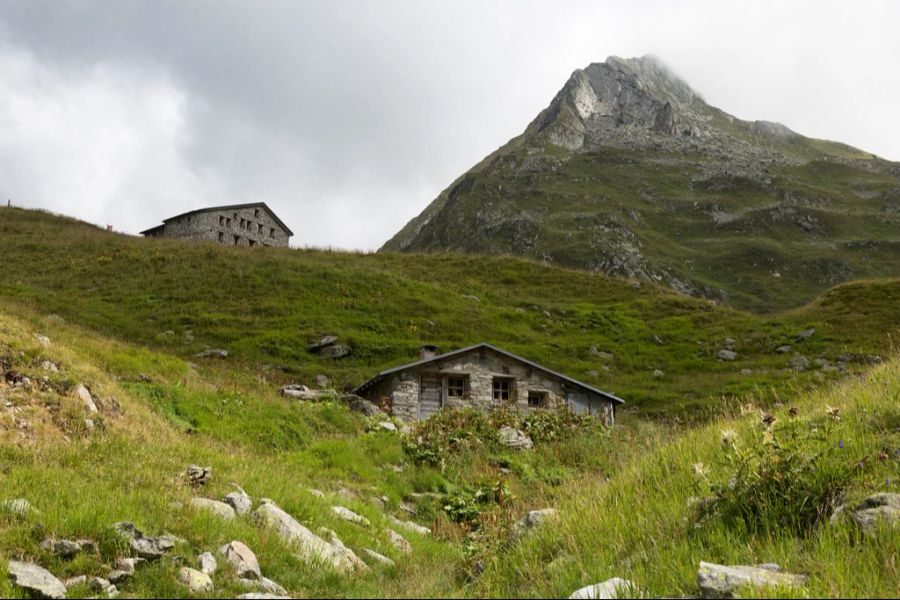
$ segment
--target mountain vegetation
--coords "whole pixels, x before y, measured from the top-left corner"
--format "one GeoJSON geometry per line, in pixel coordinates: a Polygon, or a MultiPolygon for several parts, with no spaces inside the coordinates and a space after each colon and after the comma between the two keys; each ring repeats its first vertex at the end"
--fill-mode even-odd
{"type": "Polygon", "coordinates": [[[709,104],[655,58],[611,59],[577,70],[552,101],[524,131],[453,182],[427,208],[384,245],[383,251],[506,254],[528,257],[547,263],[657,282],[686,294],[709,298],[755,312],[771,312],[804,304],[838,283],[867,277],[898,276],[900,267],[900,165],[839,143],[807,138],[778,123],[740,120],[709,104]]]}

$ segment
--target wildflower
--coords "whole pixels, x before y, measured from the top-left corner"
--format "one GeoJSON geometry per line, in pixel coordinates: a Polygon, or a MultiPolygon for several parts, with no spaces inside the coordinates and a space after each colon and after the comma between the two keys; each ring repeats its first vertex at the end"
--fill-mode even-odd
{"type": "Polygon", "coordinates": [[[832,407],[826,404],[826,414],[836,421],[840,421],[840,408],[836,407],[832,407]]]}
{"type": "Polygon", "coordinates": [[[841,438],[841,440],[839,440],[838,445],[839,448],[842,449],[844,448],[844,442],[841,438]]]}
{"type": "Polygon", "coordinates": [[[888,454],[885,452],[880,452],[878,456],[879,460],[882,461],[882,462],[887,460],[888,458],[888,454]]]}
{"type": "Polygon", "coordinates": [[[728,447],[732,445],[735,441],[737,434],[733,429],[726,429],[721,431],[721,442],[723,446],[728,447]]]}
{"type": "Polygon", "coordinates": [[[695,476],[702,477],[707,474],[707,470],[706,466],[702,463],[694,463],[691,468],[692,471],[695,476]]]}

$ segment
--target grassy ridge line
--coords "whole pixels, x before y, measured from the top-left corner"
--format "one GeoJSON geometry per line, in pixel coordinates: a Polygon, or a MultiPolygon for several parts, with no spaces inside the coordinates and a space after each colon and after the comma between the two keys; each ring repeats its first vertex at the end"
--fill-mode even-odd
{"type": "Polygon", "coordinates": [[[841,319],[834,327],[822,319],[836,316],[833,307],[821,312],[815,308],[761,318],[646,285],[636,290],[628,282],[507,257],[377,254],[269,249],[261,251],[114,235],[75,221],[33,211],[2,209],[0,252],[5,258],[0,302],[19,314],[56,314],[111,336],[187,358],[206,346],[227,348],[232,355],[220,365],[203,365],[218,381],[243,380],[248,372],[271,383],[297,381],[312,384],[318,372],[329,374],[339,387],[353,387],[384,368],[410,361],[422,343],[436,343],[445,350],[487,340],[621,396],[646,413],[700,415],[722,397],[737,397],[750,392],[771,396],[790,385],[808,386],[818,381],[812,374],[784,373],[787,357],[773,353],[774,347],[792,342],[795,332],[814,325],[821,333],[796,348],[801,353],[833,359],[841,352],[883,353],[888,343],[885,334],[898,309],[880,298],[896,296],[900,281],[861,285],[839,301],[869,312],[866,320],[841,319]],[[340,361],[324,360],[304,350],[308,338],[334,332],[354,347],[354,355],[340,361]],[[714,360],[725,337],[735,337],[740,358],[731,364],[714,360]],[[616,355],[606,362],[588,353],[592,346],[616,355]],[[657,368],[666,376],[654,379],[657,368]]]}
{"type": "MultiPolygon", "coordinates": [[[[747,524],[716,518],[697,526],[690,499],[704,493],[708,479],[725,481],[732,473],[727,466],[725,437],[747,446],[765,439],[758,409],[745,416],[725,417],[661,445],[605,481],[589,478],[570,484],[566,499],[557,505],[561,512],[560,523],[537,532],[531,539],[493,560],[479,583],[478,594],[508,596],[525,592],[529,597],[565,597],[575,589],[616,576],[632,580],[651,597],[667,597],[697,594],[696,575],[699,561],[733,564],[779,563],[786,571],[810,575],[809,591],[779,593],[807,597],[896,597],[900,592],[896,557],[900,551],[900,537],[888,531],[874,539],[859,539],[850,525],[827,525],[828,510],[823,511],[825,522],[797,535],[775,522],[769,533],[754,532],[747,524]]],[[[839,498],[852,506],[874,491],[900,492],[900,360],[872,370],[867,376],[803,396],[774,412],[777,427],[795,420],[800,429],[810,429],[826,449],[805,477],[829,477],[828,468],[848,468],[851,481],[839,498]],[[831,408],[839,409],[839,420],[833,419],[831,408]],[[796,418],[789,414],[790,407],[800,410],[796,418]]],[[[813,454],[812,441],[804,441],[800,451],[813,454]]],[[[789,487],[787,482],[778,485],[779,494],[789,487]]],[[[801,477],[795,473],[785,473],[785,477],[801,477]]]]}

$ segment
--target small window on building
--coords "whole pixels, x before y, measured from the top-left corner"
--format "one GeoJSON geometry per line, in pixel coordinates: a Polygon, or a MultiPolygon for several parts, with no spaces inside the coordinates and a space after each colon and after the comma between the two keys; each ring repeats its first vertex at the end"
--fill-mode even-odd
{"type": "Polygon", "coordinates": [[[223,216],[219,216],[219,226],[223,226],[225,222],[225,217],[223,216]]]}
{"type": "Polygon", "coordinates": [[[547,392],[539,391],[528,391],[528,406],[536,408],[546,406],[548,394],[547,392]]]}
{"type": "Polygon", "coordinates": [[[240,241],[240,236],[234,235],[234,245],[238,245],[240,241]]]}
{"type": "Polygon", "coordinates": [[[253,247],[257,245],[256,241],[251,239],[250,241],[249,239],[249,244],[252,248],[253,247]]]}
{"type": "Polygon", "coordinates": [[[495,378],[493,381],[493,399],[496,401],[508,401],[510,398],[511,381],[509,379],[495,378]]]}
{"type": "Polygon", "coordinates": [[[449,398],[460,398],[464,397],[466,388],[466,378],[455,376],[447,378],[447,393],[449,398]]]}
{"type": "Polygon", "coordinates": [[[275,229],[274,228],[270,228],[269,235],[269,237],[274,237],[275,233],[275,229]]]}
{"type": "Polygon", "coordinates": [[[259,217],[259,212],[260,212],[258,208],[254,210],[254,217],[257,218],[259,217]]]}
{"type": "Polygon", "coordinates": [[[262,234],[264,229],[263,224],[259,223],[261,224],[258,224],[258,233],[261,234],[262,234]]]}
{"type": "Polygon", "coordinates": [[[218,235],[218,240],[220,243],[224,241],[224,235],[226,235],[222,232],[219,232],[218,235]]]}

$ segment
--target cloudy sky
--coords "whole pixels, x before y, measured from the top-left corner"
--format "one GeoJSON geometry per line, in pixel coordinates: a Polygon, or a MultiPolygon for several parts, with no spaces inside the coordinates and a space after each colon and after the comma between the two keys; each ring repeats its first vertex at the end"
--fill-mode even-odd
{"type": "Polygon", "coordinates": [[[900,2],[615,2],[411,0],[405,1],[83,1],[0,0],[0,197],[21,206],[46,208],[135,234],[166,217],[206,205],[265,201],[295,230],[294,244],[375,250],[460,174],[517,133],[548,103],[573,70],[612,56],[657,55],[713,104],[741,118],[779,121],[806,135],[843,141],[893,160],[900,160],[900,66],[900,2]]]}

